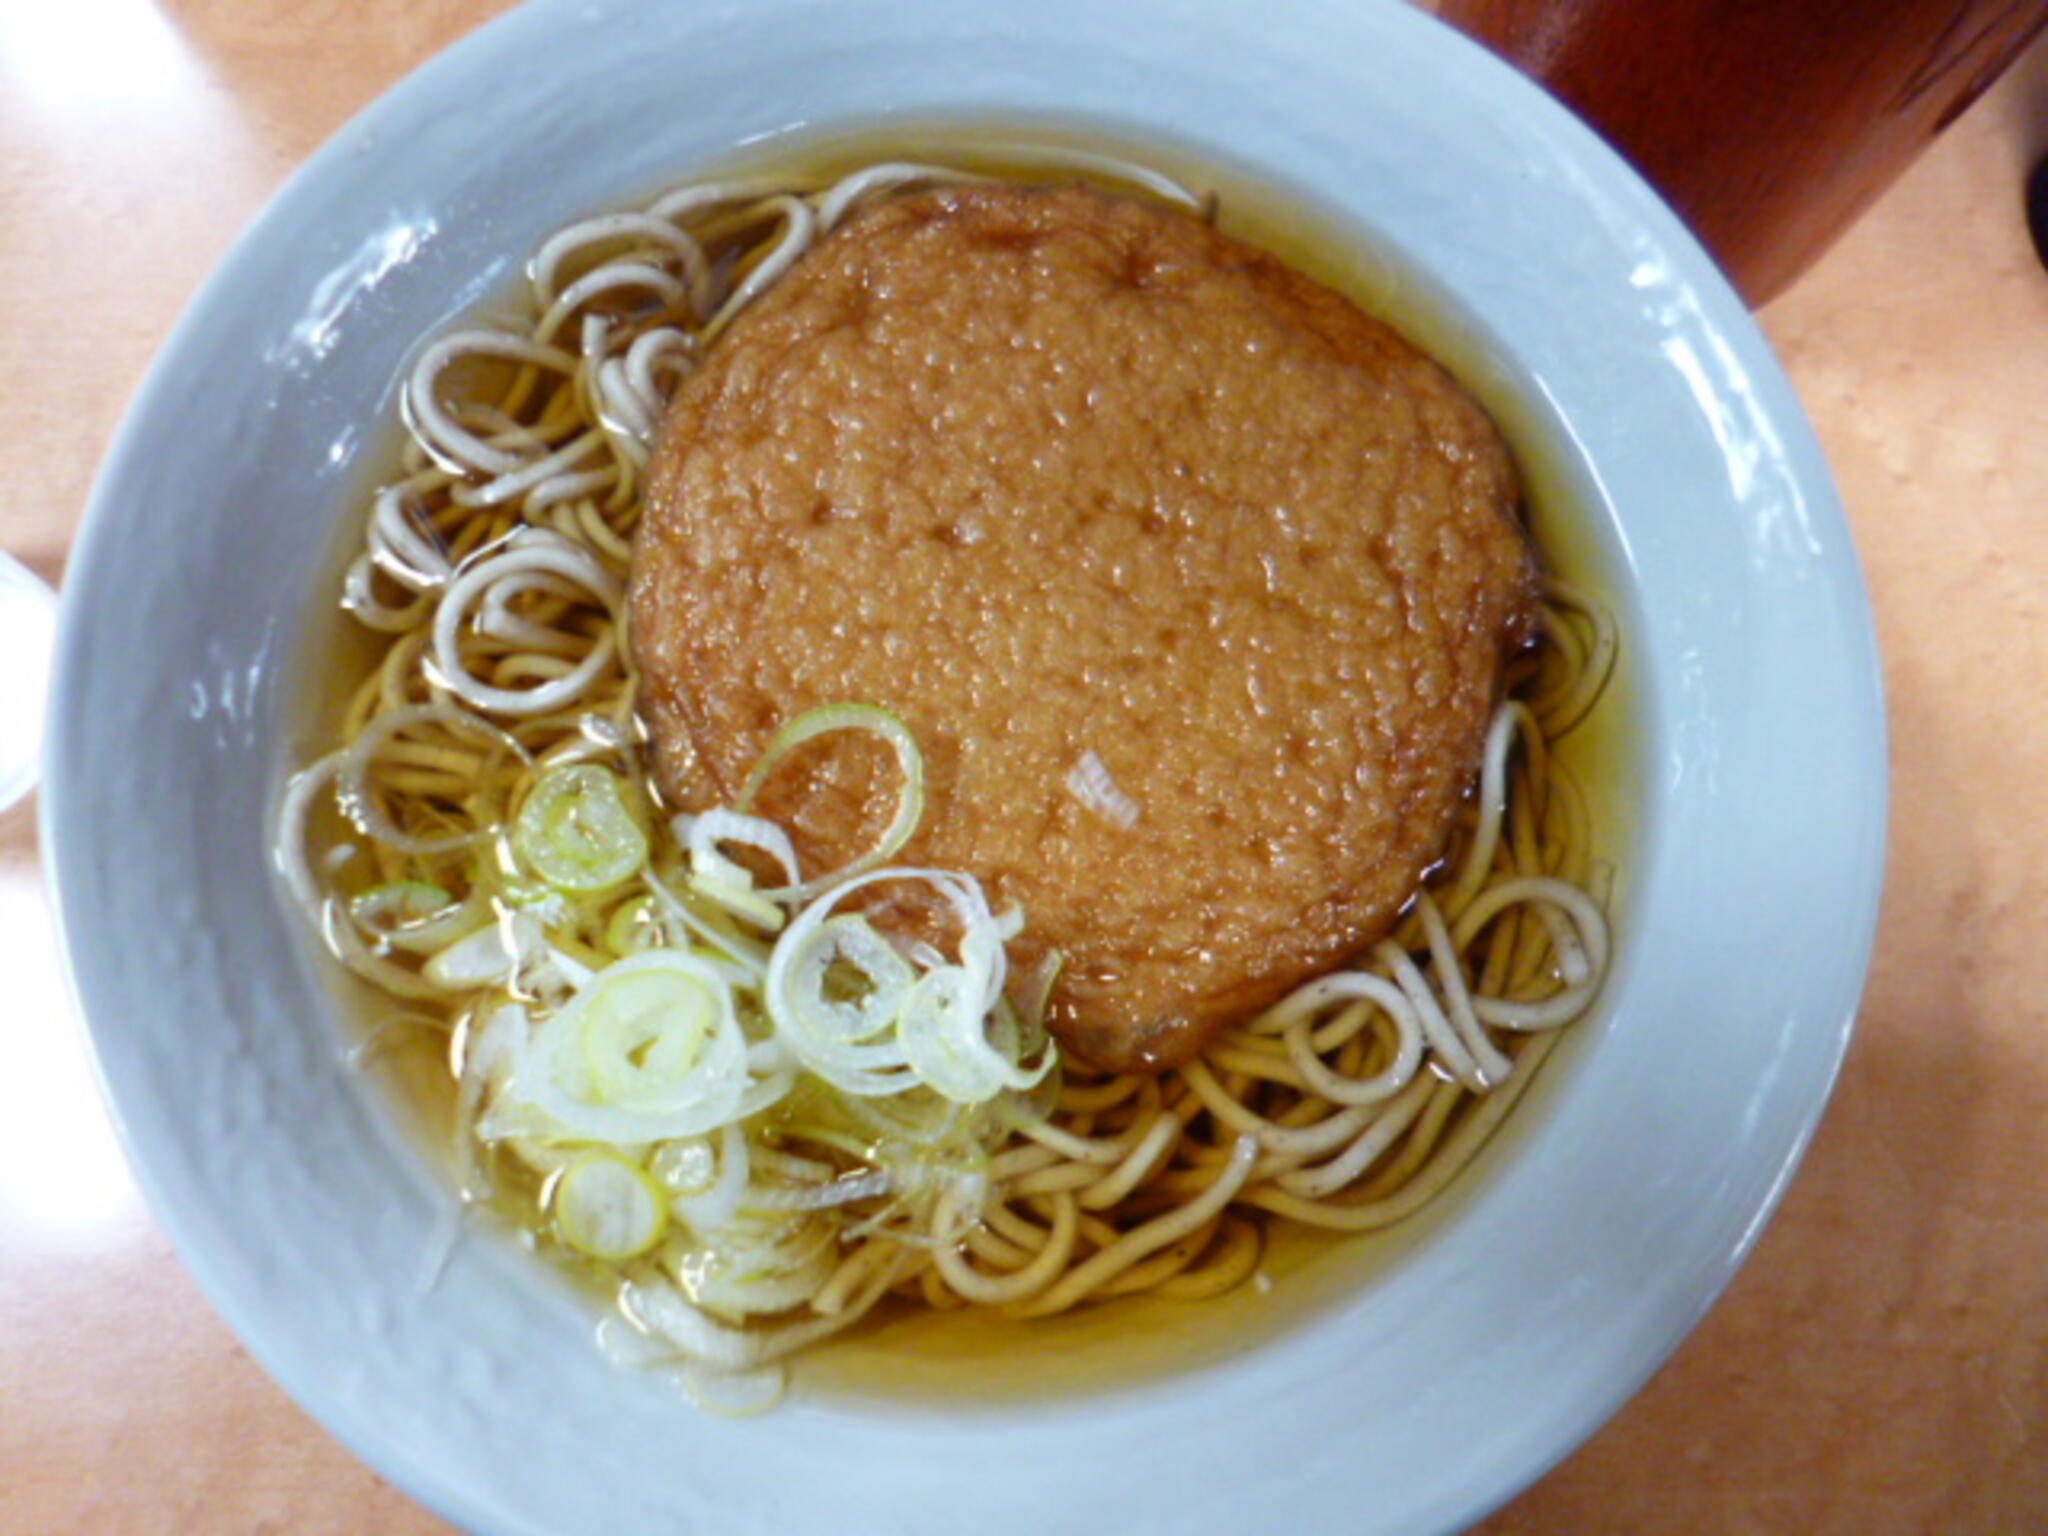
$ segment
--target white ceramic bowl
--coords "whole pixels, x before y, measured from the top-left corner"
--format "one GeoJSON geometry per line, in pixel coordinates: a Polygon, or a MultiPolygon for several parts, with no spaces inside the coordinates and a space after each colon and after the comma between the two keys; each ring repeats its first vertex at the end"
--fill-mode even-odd
{"type": "Polygon", "coordinates": [[[1818,1116],[1846,1041],[1874,928],[1884,793],[1880,695],[1866,604],[1842,518],[1808,427],[1747,314],[1675,221],[1587,132],[1482,53],[1400,4],[1045,0],[771,1],[543,0],[486,28],[387,95],[299,173],[224,264],[168,343],[107,461],[67,585],[44,813],[71,962],[113,1106],[146,1189],[200,1282],[278,1380],[367,1460],[449,1518],[486,1532],[1203,1530],[1429,1531],[1468,1521],[1541,1473],[1636,1389],[1720,1291],[1767,1218],[1818,1116]],[[379,404],[407,347],[494,284],[543,232],[577,214],[630,198],[755,135],[910,112],[1091,119],[1169,138],[1311,193],[1332,217],[1369,234],[1395,284],[1418,272],[1449,301],[1457,363],[1554,467],[1624,591],[1640,734],[1619,965],[1607,1003],[1446,1217],[1350,1293],[1238,1354],[1094,1395],[947,1409],[830,1395],[747,1424],[703,1420],[663,1383],[616,1373],[591,1348],[586,1314],[516,1251],[471,1242],[428,1284],[448,1190],[342,1059],[343,1026],[266,874],[267,815],[287,756],[288,668],[379,404]]]}

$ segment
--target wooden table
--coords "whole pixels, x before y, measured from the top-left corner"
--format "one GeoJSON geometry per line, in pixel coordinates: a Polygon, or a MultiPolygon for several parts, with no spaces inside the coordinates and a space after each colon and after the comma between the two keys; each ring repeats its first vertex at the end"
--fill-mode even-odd
{"type": "MultiPolygon", "coordinates": [[[[1883,922],[1860,1034],[1811,1156],[1759,1250],[1726,1297],[1655,1381],[1583,1449],[1485,1527],[1491,1532],[2015,1532],[2048,1528],[2048,279],[2027,247],[2018,200],[2025,166],[2048,138],[2048,54],[2038,50],[1918,165],[1844,243],[1763,317],[1834,461],[1874,591],[1890,693],[1895,806],[1883,922]]],[[[503,7],[484,0],[0,0],[0,546],[57,581],[96,463],[147,360],[197,283],[277,183],[347,117],[419,61],[503,7]]],[[[0,819],[0,1525],[16,1533],[426,1532],[446,1529],[352,1459],[266,1380],[195,1290],[128,1180],[63,989],[28,807],[0,819]]]]}

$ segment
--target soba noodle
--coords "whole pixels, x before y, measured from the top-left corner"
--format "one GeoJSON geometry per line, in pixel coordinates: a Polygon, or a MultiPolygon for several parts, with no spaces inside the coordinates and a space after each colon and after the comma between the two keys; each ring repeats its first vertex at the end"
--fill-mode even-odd
{"type": "MultiPolygon", "coordinates": [[[[1226,1031],[1187,1067],[1153,1078],[1034,1066],[1034,1010],[1001,997],[1000,945],[979,976],[974,1047],[999,1060],[1000,1086],[946,1096],[899,1062],[838,1072],[792,1057],[762,1003],[778,943],[836,890],[832,878],[802,886],[779,830],[730,809],[694,819],[653,803],[626,639],[625,581],[645,465],[670,392],[733,316],[861,201],[964,173],[885,163],[818,189],[761,179],[699,184],[561,230],[531,258],[525,319],[453,330],[421,351],[405,382],[402,475],[375,494],[342,601],[384,647],[346,709],[337,746],[290,781],[277,842],[286,884],[337,959],[396,1004],[386,1026],[445,1033],[463,1194],[509,1211],[541,1244],[613,1286],[619,1310],[601,1332],[620,1358],[676,1366],[703,1402],[730,1412],[765,1407],[781,1389],[779,1361],[855,1323],[889,1296],[929,1308],[990,1307],[1026,1319],[1140,1291],[1186,1301],[1220,1294],[1258,1273],[1269,1220],[1356,1232],[1401,1220],[1455,1178],[1526,1088],[1562,1026],[1583,1014],[1601,987],[1610,949],[1583,796],[1550,751],[1597,699],[1616,654],[1612,622],[1567,586],[1546,586],[1541,644],[1518,662],[1487,739],[1481,779],[1442,876],[1418,894],[1398,931],[1357,962],[1226,1031]],[[638,1142],[586,1103],[571,1125],[519,1099],[550,1027],[600,986],[635,976],[669,996],[726,998],[682,1044],[653,1032],[623,1037],[616,1071],[637,1074],[666,1049],[678,1083],[724,1049],[728,1084],[668,1102],[670,1135],[638,1142]],[[739,842],[790,872],[786,889],[764,890],[718,848],[739,842]],[[521,843],[522,831],[559,813],[567,842],[521,843]],[[590,876],[542,877],[548,857],[590,876]]],[[[1104,161],[1079,168],[1194,207],[1196,199],[1153,173],[1104,161]]],[[[924,872],[949,899],[972,929],[973,881],[924,872]]]]}

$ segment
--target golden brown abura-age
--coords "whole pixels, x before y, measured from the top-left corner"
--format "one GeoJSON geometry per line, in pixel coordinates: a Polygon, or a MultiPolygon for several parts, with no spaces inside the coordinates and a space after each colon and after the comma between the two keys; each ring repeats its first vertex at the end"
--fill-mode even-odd
{"type": "MultiPolygon", "coordinates": [[[[741,316],[679,390],[653,464],[633,580],[633,634],[663,786],[682,807],[729,802],[779,725],[823,703],[871,702],[906,720],[929,760],[926,819],[902,861],[969,871],[1028,915],[1015,963],[1061,952],[1052,1023],[1064,1047],[1102,1066],[1148,1070],[1189,1058],[1216,1029],[1340,963],[1385,932],[1441,852],[1499,692],[1504,657],[1529,637],[1535,588],[1510,457],[1491,421],[1443,369],[1345,299],[1187,213],[1088,190],[984,185],[899,196],[852,217],[741,316]]],[[[868,847],[896,798],[891,759],[871,738],[842,732],[772,783],[762,809],[789,824],[811,871],[831,868],[868,847]]]]}

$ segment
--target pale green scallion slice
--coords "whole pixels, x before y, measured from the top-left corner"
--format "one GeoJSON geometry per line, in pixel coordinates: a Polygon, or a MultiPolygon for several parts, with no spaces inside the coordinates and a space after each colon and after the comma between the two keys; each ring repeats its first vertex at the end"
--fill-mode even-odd
{"type": "Polygon", "coordinates": [[[539,1024],[509,1087],[509,1097],[538,1111],[578,1138],[620,1145],[635,1145],[704,1134],[762,1106],[749,1096],[748,1045],[735,1012],[731,979],[710,959],[685,951],[656,949],[617,961],[594,975],[561,1010],[539,1024]]]}
{"type": "Polygon", "coordinates": [[[607,1263],[620,1263],[645,1253],[659,1241],[667,1227],[667,1199],[645,1169],[611,1152],[595,1152],[570,1165],[553,1185],[551,1204],[557,1232],[570,1247],[587,1256],[607,1263]]]}
{"type": "Polygon", "coordinates": [[[843,880],[874,869],[896,854],[909,840],[922,817],[924,805],[924,769],[922,755],[911,730],[900,718],[874,705],[843,703],[810,710],[790,721],[770,741],[742,789],[736,808],[745,813],[777,767],[797,748],[820,736],[842,730],[863,730],[880,737],[893,750],[903,777],[896,813],[875,846],[842,867],[783,892],[771,893],[805,899],[843,880]]]}
{"type": "Polygon", "coordinates": [[[620,776],[597,764],[577,763],[553,767],[542,774],[529,792],[513,827],[512,844],[521,861],[548,885],[567,892],[589,894],[614,888],[633,876],[646,864],[648,837],[628,803],[620,776]]]}

